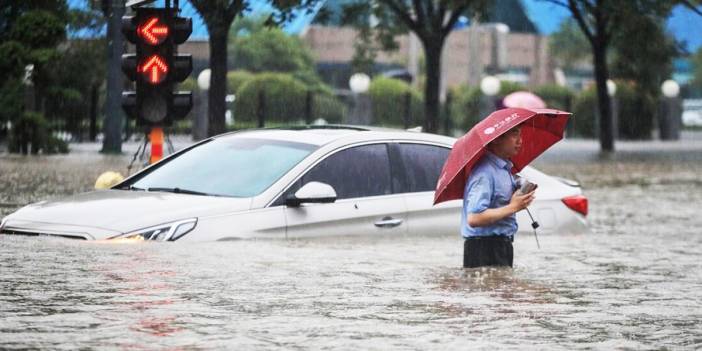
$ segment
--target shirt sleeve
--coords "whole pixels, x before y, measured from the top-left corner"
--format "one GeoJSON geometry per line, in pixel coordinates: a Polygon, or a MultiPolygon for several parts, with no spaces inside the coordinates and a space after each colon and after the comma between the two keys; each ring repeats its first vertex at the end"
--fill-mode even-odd
{"type": "Polygon", "coordinates": [[[467,214],[474,213],[480,213],[488,209],[491,201],[492,187],[490,179],[484,174],[471,176],[466,186],[464,200],[466,203],[466,210],[467,214]]]}

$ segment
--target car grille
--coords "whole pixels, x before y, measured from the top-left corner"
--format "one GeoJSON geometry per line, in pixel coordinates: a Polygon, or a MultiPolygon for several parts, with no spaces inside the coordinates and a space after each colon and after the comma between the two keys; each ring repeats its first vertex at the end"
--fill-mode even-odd
{"type": "Polygon", "coordinates": [[[38,232],[24,231],[8,229],[0,229],[0,234],[12,235],[33,236],[40,236],[61,237],[71,239],[86,240],[86,238],[82,236],[78,235],[62,234],[44,233],[38,232]]]}

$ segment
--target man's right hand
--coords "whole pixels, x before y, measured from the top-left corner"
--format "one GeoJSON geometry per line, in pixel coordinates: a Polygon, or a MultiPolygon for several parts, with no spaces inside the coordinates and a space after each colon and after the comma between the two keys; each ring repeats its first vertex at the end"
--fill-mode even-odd
{"type": "Polygon", "coordinates": [[[509,206],[513,209],[514,213],[515,213],[526,208],[531,204],[534,199],[535,190],[533,190],[527,194],[523,194],[518,190],[513,193],[509,206]]]}

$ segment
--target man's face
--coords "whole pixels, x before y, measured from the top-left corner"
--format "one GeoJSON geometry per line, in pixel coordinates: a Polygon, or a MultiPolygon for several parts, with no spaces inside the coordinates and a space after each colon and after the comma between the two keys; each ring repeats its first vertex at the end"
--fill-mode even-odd
{"type": "Polygon", "coordinates": [[[510,158],[518,154],[522,147],[521,128],[522,127],[518,126],[513,128],[509,131],[494,140],[490,145],[489,149],[498,156],[504,158],[510,158]]]}

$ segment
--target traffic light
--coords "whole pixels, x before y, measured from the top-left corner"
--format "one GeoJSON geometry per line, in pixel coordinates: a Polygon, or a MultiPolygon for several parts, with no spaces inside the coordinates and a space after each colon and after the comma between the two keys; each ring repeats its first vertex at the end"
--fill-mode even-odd
{"type": "Polygon", "coordinates": [[[123,54],[122,59],[122,69],[129,79],[136,82],[136,91],[122,92],[122,106],[130,118],[136,119],[139,126],[170,126],[174,120],[182,119],[192,109],[192,92],[174,92],[174,86],[186,79],[192,71],[192,58],[190,54],[185,55],[177,54],[177,45],[183,43],[192,33],[192,19],[177,17],[177,10],[170,8],[136,8],[135,16],[126,16],[122,18],[122,30],[127,40],[136,45],[136,54],[123,54]]]}

